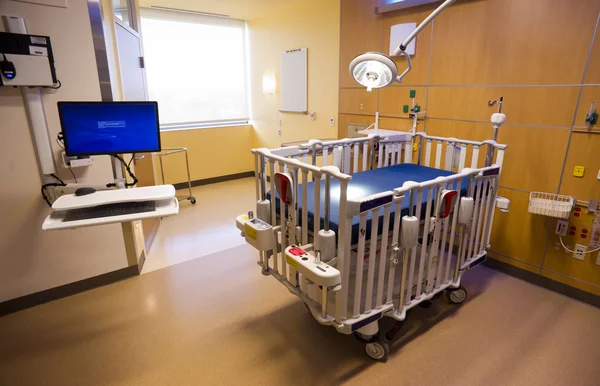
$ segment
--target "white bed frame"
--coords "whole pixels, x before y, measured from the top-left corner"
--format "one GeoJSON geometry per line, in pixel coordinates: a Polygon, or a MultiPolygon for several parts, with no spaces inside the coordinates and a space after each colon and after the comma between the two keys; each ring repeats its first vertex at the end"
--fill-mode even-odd
{"type": "Polygon", "coordinates": [[[379,334],[378,320],[386,315],[402,323],[408,310],[444,291],[452,303],[460,303],[466,299],[466,290],[460,285],[463,272],[485,260],[491,232],[500,174],[506,146],[490,140],[482,142],[399,132],[397,136],[343,139],[329,142],[311,141],[301,146],[273,149],[254,149],[256,176],[257,217],[264,225],[258,235],[247,225],[253,216],[238,216],[238,226],[249,242],[259,249],[259,263],[263,273],[274,277],[305,302],[315,319],[321,324],[334,326],[341,333],[354,335],[366,344],[367,354],[374,359],[387,360],[388,342],[395,333],[379,334]],[[416,155],[423,153],[422,165],[450,171],[455,174],[419,183],[407,182],[392,191],[386,191],[357,200],[349,198],[348,185],[352,178],[351,173],[403,163],[418,163],[416,155]],[[340,197],[337,248],[332,249],[334,256],[322,256],[321,227],[318,214],[310,230],[307,209],[298,219],[298,205],[281,203],[279,212],[267,198],[266,191],[276,192],[274,175],[278,172],[287,172],[293,176],[293,190],[302,189],[302,208],[307,208],[308,182],[314,182],[314,213],[320,213],[328,224],[330,198],[334,193],[340,197]],[[403,221],[410,221],[397,210],[391,215],[392,206],[406,200],[410,200],[410,214],[418,221],[418,239],[432,242],[423,246],[408,241],[409,235],[401,237],[403,221]],[[460,194],[463,181],[468,181],[467,194],[453,203],[453,212],[445,218],[436,218],[442,192],[455,189],[460,194]],[[383,232],[378,236],[377,227],[373,225],[369,241],[365,231],[368,217],[377,218],[383,210],[383,232]],[[360,231],[357,245],[350,245],[353,216],[359,216],[360,231]],[[479,167],[489,149],[496,150],[493,164],[479,167]],[[339,180],[339,191],[329,189],[331,179],[339,180]],[[299,256],[291,247],[300,247],[306,254],[299,256]],[[416,205],[413,198],[420,203],[426,195],[426,205],[416,205]],[[364,255],[367,249],[368,258],[356,258],[364,255]],[[262,236],[262,244],[257,241],[262,236]]]}

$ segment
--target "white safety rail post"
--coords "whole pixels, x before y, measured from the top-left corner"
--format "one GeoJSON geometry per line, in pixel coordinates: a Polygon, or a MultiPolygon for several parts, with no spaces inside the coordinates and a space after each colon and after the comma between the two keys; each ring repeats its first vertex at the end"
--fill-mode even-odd
{"type": "Polygon", "coordinates": [[[363,151],[362,149],[363,154],[362,161],[362,171],[365,171],[369,169],[367,169],[369,154],[369,150],[368,152],[369,146],[370,141],[366,141],[364,142],[363,143],[363,151]]]}
{"type": "Polygon", "coordinates": [[[342,145],[343,153],[343,163],[342,172],[347,174],[351,174],[351,146],[349,143],[345,143],[342,145]]]}
{"type": "MultiPolygon", "coordinates": [[[[415,215],[417,219],[421,219],[422,203],[423,193],[423,189],[417,183],[416,185],[420,187],[411,190],[410,214],[415,215]],[[417,197],[415,201],[412,200],[415,195],[417,197]],[[414,213],[413,210],[413,203],[414,205],[414,213]]],[[[407,283],[407,287],[408,295],[405,304],[410,302],[412,293],[413,283],[413,279],[415,274],[417,254],[418,249],[416,247],[412,249],[410,257],[408,278],[407,283]]]]}
{"type": "Polygon", "coordinates": [[[357,142],[356,141],[353,145],[353,164],[352,173],[357,173],[359,170],[358,165],[359,167],[359,160],[360,156],[359,143],[357,142]]]}
{"type": "Polygon", "coordinates": [[[453,139],[452,140],[446,141],[446,153],[444,166],[444,170],[448,171],[452,171],[454,166],[454,161],[455,145],[456,141],[457,140],[453,139]]]}
{"type": "MultiPolygon", "coordinates": [[[[258,201],[261,199],[259,194],[260,190],[260,185],[259,164],[259,160],[260,156],[258,153],[254,153],[255,175],[255,190],[256,208],[255,215],[258,215],[259,209],[258,204],[259,206],[258,201]]],[[[263,265],[263,258],[266,254],[262,251],[258,251],[259,258],[257,262],[261,265],[263,265]]]]}
{"type": "Polygon", "coordinates": [[[340,180],[340,202],[339,215],[340,223],[338,229],[338,258],[336,268],[340,271],[342,279],[342,289],[336,293],[336,302],[335,321],[340,325],[347,317],[347,307],[349,283],[349,274],[350,269],[349,262],[351,238],[351,227],[352,217],[347,215],[347,192],[348,184],[351,178],[349,175],[348,178],[340,180]]]}
{"type": "MultiPolygon", "coordinates": [[[[379,259],[379,267],[377,287],[375,308],[380,308],[383,304],[383,295],[385,276],[386,264],[390,271],[394,270],[392,263],[388,264],[388,243],[391,209],[394,198],[393,194],[390,201],[390,202],[384,205],[383,209],[384,213],[382,227],[383,225],[381,244],[379,259]]],[[[397,208],[398,211],[401,211],[401,208],[397,208]]]]}
{"type": "Polygon", "coordinates": [[[432,140],[428,138],[426,140],[426,148],[425,155],[424,166],[428,167],[430,166],[431,150],[432,144],[432,140]]]}
{"type": "Polygon", "coordinates": [[[426,255],[427,253],[427,242],[430,231],[431,221],[431,214],[433,202],[433,195],[435,190],[435,186],[427,186],[427,195],[426,210],[424,220],[424,230],[422,236],[423,243],[421,246],[421,251],[419,263],[419,268],[417,285],[416,292],[416,298],[420,297],[422,293],[422,284],[424,276],[426,255]]]}
{"type": "MultiPolygon", "coordinates": [[[[446,265],[444,271],[443,279],[442,283],[438,283],[438,286],[446,283],[450,280],[449,275],[452,259],[454,248],[454,243],[456,235],[456,228],[458,220],[459,211],[460,205],[460,197],[463,194],[459,194],[459,197],[456,201],[453,212],[452,217],[452,226],[450,234],[450,239],[447,245],[447,256],[446,265]]],[[[462,190],[463,181],[468,177],[461,177],[455,182],[456,190],[460,193],[462,190]]],[[[445,245],[446,235],[445,231],[443,245],[445,245]]],[[[438,277],[440,277],[441,273],[442,272],[438,271],[438,277]]],[[[457,265],[458,263],[458,255],[457,257],[457,265]]]]}
{"type": "Polygon", "coordinates": [[[356,271],[354,287],[354,300],[351,315],[355,318],[363,314],[367,314],[374,308],[381,308],[382,303],[387,251],[387,239],[389,232],[391,207],[394,196],[394,192],[389,191],[375,194],[359,200],[348,201],[347,215],[351,220],[354,216],[359,215],[358,251],[356,258],[356,271]],[[381,252],[377,254],[380,215],[383,208],[384,215],[382,229],[382,237],[381,252]],[[369,238],[369,247],[366,285],[363,288],[364,274],[364,263],[366,256],[367,235],[369,238]],[[375,280],[376,266],[379,261],[377,284],[375,280]],[[370,233],[367,225],[370,217],[370,233]],[[364,304],[362,302],[364,292],[366,294],[364,304]],[[373,297],[375,293],[375,307],[373,307],[373,297]]]}
{"type": "Polygon", "coordinates": [[[404,162],[404,163],[408,164],[412,163],[413,145],[414,137],[411,137],[411,139],[409,142],[405,143],[404,162]]]}
{"type": "Polygon", "coordinates": [[[280,229],[282,224],[277,224],[276,203],[276,198],[275,177],[274,179],[275,171],[275,160],[269,159],[270,185],[271,199],[271,203],[270,207],[271,211],[271,223],[273,227],[274,237],[274,245],[272,253],[273,262],[272,262],[275,273],[279,274],[278,265],[278,261],[279,257],[278,252],[278,230],[275,229],[279,225],[280,229]]]}
{"type": "MultiPolygon", "coordinates": [[[[279,200],[280,204],[279,206],[280,212],[280,219],[282,228],[281,231],[281,241],[280,239],[281,247],[281,258],[282,262],[281,267],[281,276],[287,280],[287,265],[285,257],[285,249],[287,248],[288,234],[286,233],[290,232],[288,226],[288,221],[286,215],[286,204],[281,200],[279,200]]],[[[285,169],[285,164],[283,161],[279,161],[279,172],[283,173],[285,169]]],[[[289,213],[289,207],[287,212],[289,213]]]]}
{"type": "Polygon", "coordinates": [[[478,168],[479,155],[480,147],[479,145],[474,145],[473,148],[472,153],[471,164],[471,168],[474,169],[478,168]]]}
{"type": "MultiPolygon", "coordinates": [[[[320,248],[319,239],[318,235],[321,228],[320,222],[321,216],[321,210],[320,206],[321,196],[321,179],[322,173],[314,171],[312,172],[313,180],[313,196],[314,200],[313,215],[313,236],[314,252],[316,257],[317,255],[320,259],[320,248]]],[[[327,288],[323,287],[321,290],[322,294],[321,299],[326,299],[327,288]]],[[[316,286],[312,284],[313,292],[312,296],[316,296],[315,292],[317,291],[316,286]]],[[[303,212],[308,212],[306,204],[303,204],[303,212]]],[[[306,228],[308,228],[308,224],[306,224],[306,228]]],[[[303,227],[305,226],[303,223],[303,227]]]]}
{"type": "MultiPolygon", "coordinates": [[[[463,225],[461,227],[459,239],[459,249],[458,253],[457,262],[454,274],[453,281],[457,281],[459,273],[460,268],[465,260],[465,256],[469,241],[472,225],[471,226],[463,225]]],[[[468,186],[468,192],[466,197],[470,197],[475,199],[476,185],[474,176],[470,176],[468,186]]],[[[475,218],[475,216],[472,217],[475,218]]]]}
{"type": "MultiPolygon", "coordinates": [[[[403,194],[395,191],[393,200],[395,207],[394,216],[394,220],[391,249],[392,256],[390,259],[390,268],[388,274],[388,281],[386,295],[386,304],[391,304],[393,301],[393,288],[395,276],[395,267],[399,262],[398,256],[400,255],[401,250],[399,242],[400,242],[400,226],[402,210],[402,202],[405,197],[403,194]]],[[[407,260],[407,257],[402,257],[403,263],[403,273],[402,282],[404,279],[407,260]]],[[[399,304],[403,304],[401,300],[399,304]]]]}
{"type": "Polygon", "coordinates": [[[441,164],[442,150],[443,142],[441,141],[436,141],[436,148],[435,161],[434,168],[439,169],[441,168],[441,164]]]}
{"type": "Polygon", "coordinates": [[[468,145],[461,142],[460,147],[460,154],[459,159],[458,172],[462,172],[462,171],[465,167],[467,153],[468,145]]]}

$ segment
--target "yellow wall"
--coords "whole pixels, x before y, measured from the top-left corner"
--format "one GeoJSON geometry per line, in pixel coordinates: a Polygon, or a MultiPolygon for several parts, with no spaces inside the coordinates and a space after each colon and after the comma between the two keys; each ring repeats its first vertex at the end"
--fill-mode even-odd
{"type": "Polygon", "coordinates": [[[312,0],[302,2],[260,18],[249,21],[251,104],[252,123],[256,131],[258,147],[279,147],[281,143],[316,138],[337,137],[337,126],[331,127],[328,122],[330,117],[337,118],[338,106],[339,52],[340,0],[312,0]],[[281,53],[288,49],[308,48],[308,110],[316,113],[316,120],[312,122],[307,114],[279,113],[281,97],[281,53]],[[275,74],[277,85],[275,94],[269,95],[262,94],[262,78],[263,74],[275,74]],[[282,121],[282,135],[278,135],[277,119],[282,121]]]}
{"type": "MultiPolygon", "coordinates": [[[[254,170],[254,163],[251,151],[253,144],[253,128],[249,125],[234,126],[211,128],[165,131],[161,132],[161,145],[164,151],[169,147],[186,147],[188,151],[191,179],[192,181],[246,172],[254,170]]],[[[163,162],[166,183],[178,183],[187,181],[184,153],[164,157],[163,162]]]]}
{"type": "MultiPolygon", "coordinates": [[[[43,201],[40,192],[41,181],[33,143],[21,94],[17,88],[0,88],[0,130],[2,137],[0,152],[2,159],[0,163],[0,179],[4,182],[0,192],[0,210],[4,219],[0,223],[0,302],[124,268],[128,265],[121,226],[117,224],[63,231],[44,232],[41,228],[42,222],[51,211],[43,201]]],[[[59,90],[46,90],[42,92],[46,116],[57,160],[60,148],[53,141],[60,127],[56,102],[62,100],[100,100],[100,90],[87,4],[82,1],[70,1],[68,8],[53,7],[10,1],[0,1],[0,14],[25,17],[30,34],[50,35],[58,77],[63,84],[59,90]]],[[[107,183],[113,180],[111,164],[108,156],[97,156],[92,167],[75,169],[79,182],[93,184],[107,183]]],[[[73,182],[69,172],[59,167],[57,173],[69,182],[73,182]]]]}
{"type": "MultiPolygon", "coordinates": [[[[556,245],[557,239],[554,235],[555,220],[529,214],[527,210],[530,191],[536,191],[569,194],[581,200],[600,199],[600,182],[597,177],[600,166],[597,155],[600,148],[600,135],[582,132],[584,118],[592,101],[600,105],[600,39],[596,36],[595,45],[591,47],[600,8],[598,0],[561,1],[485,0],[457,2],[445,11],[418,36],[412,71],[402,84],[368,93],[352,80],[347,69],[349,61],[357,54],[367,51],[388,52],[390,27],[395,24],[422,21],[435,7],[427,6],[377,15],[372,11],[378,0],[342,0],[341,21],[340,100],[339,135],[346,136],[346,123],[372,123],[376,110],[382,114],[381,124],[383,128],[407,130],[411,123],[402,112],[402,105],[410,103],[409,89],[417,90],[417,101],[427,113],[427,121],[418,128],[434,135],[482,140],[492,137],[493,130],[487,121],[495,109],[487,108],[487,101],[505,96],[504,112],[508,122],[501,128],[498,141],[509,145],[506,153],[500,193],[513,201],[510,213],[496,215],[491,244],[494,258],[600,295],[600,266],[595,264],[598,254],[588,255],[585,261],[576,260],[556,245]],[[576,164],[588,167],[584,178],[574,178],[571,171],[576,164]],[[592,57],[587,65],[589,51],[592,57]]],[[[578,230],[591,228],[591,215],[582,215],[569,221],[578,228],[576,235],[567,237],[566,242],[588,245],[589,239],[582,239],[578,230]]],[[[397,60],[400,72],[405,68],[402,60],[397,60]]]]}

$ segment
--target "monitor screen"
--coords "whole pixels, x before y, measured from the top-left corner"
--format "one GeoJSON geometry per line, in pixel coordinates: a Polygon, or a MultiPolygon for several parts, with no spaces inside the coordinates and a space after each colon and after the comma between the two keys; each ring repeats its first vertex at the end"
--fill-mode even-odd
{"type": "Polygon", "coordinates": [[[160,143],[158,109],[156,102],[58,102],[58,108],[64,139],[66,155],[73,156],[150,152],[161,151],[160,143]]]}

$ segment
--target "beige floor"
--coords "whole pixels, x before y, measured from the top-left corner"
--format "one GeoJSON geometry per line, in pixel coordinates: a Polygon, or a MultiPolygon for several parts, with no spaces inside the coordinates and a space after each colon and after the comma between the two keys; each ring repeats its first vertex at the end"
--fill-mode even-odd
{"type": "Polygon", "coordinates": [[[300,302],[272,278],[262,276],[254,261],[255,254],[251,247],[242,245],[121,282],[0,318],[0,385],[201,385],[224,384],[249,385],[332,385],[336,384],[433,385],[600,385],[600,310],[480,266],[464,278],[471,297],[461,306],[448,306],[444,299],[435,300],[433,308],[414,310],[403,330],[405,335],[393,345],[390,359],[386,364],[376,363],[365,357],[362,344],[316,322],[300,302]]]}
{"type": "MultiPolygon", "coordinates": [[[[196,187],[193,188],[193,195],[197,198],[197,202],[194,206],[188,201],[181,202],[180,213],[176,216],[164,218],[162,221],[143,268],[143,273],[147,273],[152,271],[234,247],[246,243],[235,226],[235,217],[252,209],[255,205],[255,191],[254,178],[245,178],[227,182],[196,187]]],[[[177,193],[184,196],[188,194],[188,190],[182,190],[177,193]]]]}
{"type": "Polygon", "coordinates": [[[203,385],[224,384],[247,385],[328,385],[345,384],[368,385],[600,385],[600,310],[483,267],[478,267],[466,275],[464,283],[469,291],[469,300],[461,306],[450,306],[442,297],[429,309],[418,308],[411,313],[400,338],[393,345],[387,364],[376,363],[365,356],[363,344],[315,321],[300,302],[272,278],[262,276],[255,262],[256,252],[244,243],[233,226],[233,217],[253,204],[253,182],[239,181],[195,189],[200,203],[195,207],[184,205],[177,221],[165,220],[147,266],[147,274],[0,318],[0,385],[203,385]],[[229,191],[237,187],[240,194],[231,202],[229,191]]]}

